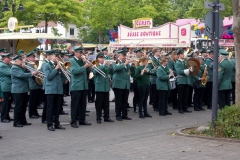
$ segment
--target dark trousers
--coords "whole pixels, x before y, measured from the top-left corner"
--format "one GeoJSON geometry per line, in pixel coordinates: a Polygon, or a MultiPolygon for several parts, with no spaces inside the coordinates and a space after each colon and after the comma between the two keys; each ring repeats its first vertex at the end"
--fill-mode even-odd
{"type": "Polygon", "coordinates": [[[88,91],[86,90],[80,90],[78,91],[71,91],[71,124],[76,123],[77,123],[77,120],[79,120],[79,122],[84,122],[85,120],[86,104],[87,106],[86,100],[88,91]]]}
{"type": "Polygon", "coordinates": [[[204,94],[203,97],[205,94],[206,98],[206,104],[208,108],[212,108],[212,86],[213,82],[207,82],[206,87],[204,90],[204,94]]]}
{"type": "Polygon", "coordinates": [[[69,82],[68,81],[67,83],[62,85],[64,86],[63,89],[65,95],[69,95],[69,82]]]}
{"type": "Polygon", "coordinates": [[[122,89],[114,88],[115,99],[115,103],[116,117],[121,117],[121,112],[122,114],[122,116],[125,117],[127,116],[127,109],[129,90],[127,89],[122,89]]]}
{"type": "Polygon", "coordinates": [[[36,89],[34,90],[30,90],[29,105],[29,117],[34,115],[38,116],[39,115],[37,109],[38,104],[39,106],[39,99],[41,96],[41,89],[36,89]]]}
{"type": "Polygon", "coordinates": [[[1,119],[1,120],[6,119],[10,119],[9,113],[10,111],[12,100],[12,96],[11,92],[3,92],[3,96],[4,100],[2,103],[1,119]]]}
{"type": "Polygon", "coordinates": [[[135,112],[136,110],[136,105],[138,104],[139,100],[139,92],[137,82],[135,79],[133,82],[133,89],[134,93],[133,100],[133,106],[135,112]]]}
{"type": "Polygon", "coordinates": [[[150,83],[150,89],[149,100],[149,104],[153,103],[152,88],[152,85],[150,83]]]}
{"type": "Polygon", "coordinates": [[[62,99],[62,95],[60,94],[49,94],[45,95],[47,96],[47,114],[46,112],[47,125],[48,127],[53,125],[53,119],[56,126],[57,125],[60,123],[59,120],[59,115],[61,104],[62,99]]]}
{"type": "Polygon", "coordinates": [[[188,99],[188,104],[186,105],[191,106],[193,97],[193,87],[191,86],[189,86],[188,99]]]}
{"type": "Polygon", "coordinates": [[[142,115],[142,108],[144,112],[144,115],[147,115],[148,114],[147,109],[147,101],[149,93],[149,89],[150,87],[149,85],[147,86],[138,86],[138,90],[140,94],[139,95],[139,100],[138,104],[139,108],[139,115],[142,115]]]}
{"type": "Polygon", "coordinates": [[[14,125],[19,124],[23,124],[27,123],[26,117],[25,113],[26,115],[26,110],[28,99],[28,94],[27,92],[25,93],[13,93],[13,97],[15,105],[14,112],[14,123],[13,123],[14,125]]]}
{"type": "Polygon", "coordinates": [[[178,108],[178,97],[177,99],[178,94],[177,96],[178,92],[177,86],[176,84],[176,88],[170,91],[170,97],[172,104],[172,105],[174,109],[177,108],[178,108]]]}
{"type": "Polygon", "coordinates": [[[153,104],[153,108],[156,109],[158,108],[158,96],[159,98],[158,93],[156,86],[156,84],[151,84],[152,89],[151,87],[152,91],[153,104]]]}
{"type": "Polygon", "coordinates": [[[89,80],[88,85],[89,86],[88,93],[88,102],[90,100],[94,101],[95,97],[95,89],[94,80],[89,80]]]}
{"type": "Polygon", "coordinates": [[[42,121],[43,123],[46,119],[47,105],[47,97],[44,93],[44,103],[42,115],[42,121]]]}
{"type": "Polygon", "coordinates": [[[166,90],[158,90],[158,97],[159,95],[158,99],[159,103],[158,101],[158,106],[159,114],[165,114],[168,110],[168,100],[169,94],[170,92],[166,90]]]}
{"type": "Polygon", "coordinates": [[[189,85],[185,84],[178,84],[178,110],[185,110],[187,109],[188,95],[189,89],[189,85]]]}
{"type": "Polygon", "coordinates": [[[193,99],[194,109],[202,109],[203,103],[204,88],[200,87],[199,88],[195,88],[194,91],[194,98],[193,99]]]}
{"type": "Polygon", "coordinates": [[[96,99],[95,104],[96,114],[97,120],[101,120],[102,110],[104,110],[104,118],[105,120],[109,119],[109,92],[96,92],[96,99]]]}
{"type": "Polygon", "coordinates": [[[235,104],[235,82],[232,82],[232,103],[235,104]]]}
{"type": "Polygon", "coordinates": [[[228,90],[219,90],[218,93],[218,100],[219,108],[222,109],[226,106],[230,106],[230,95],[232,90],[230,89],[228,90]]]}

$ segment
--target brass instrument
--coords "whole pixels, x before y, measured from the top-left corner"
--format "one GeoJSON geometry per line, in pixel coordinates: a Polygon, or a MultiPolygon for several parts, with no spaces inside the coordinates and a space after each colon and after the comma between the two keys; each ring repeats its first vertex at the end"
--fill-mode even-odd
{"type": "Polygon", "coordinates": [[[154,68],[152,69],[157,69],[158,67],[158,65],[154,62],[152,60],[148,60],[149,65],[151,63],[152,64],[154,68]]]}
{"type": "Polygon", "coordinates": [[[188,68],[192,67],[193,71],[189,73],[191,74],[189,75],[196,76],[197,75],[200,69],[200,62],[195,58],[189,58],[186,64],[187,68],[188,68]]]}
{"type": "Polygon", "coordinates": [[[36,83],[40,85],[44,84],[43,83],[43,81],[45,74],[44,73],[39,71],[35,68],[36,66],[36,64],[34,62],[24,61],[25,62],[21,65],[26,68],[31,72],[35,72],[36,71],[39,73],[36,75],[34,75],[36,83]],[[25,63],[34,65],[34,68],[30,67],[31,66],[25,65],[27,64],[25,63]]]}
{"type": "Polygon", "coordinates": [[[228,59],[231,59],[233,55],[233,49],[228,47],[227,46],[226,51],[230,53],[229,54],[228,59]]]}
{"type": "Polygon", "coordinates": [[[209,77],[207,75],[207,65],[205,64],[204,72],[203,73],[202,78],[205,79],[201,81],[203,82],[201,82],[203,86],[205,86],[209,77]]]}
{"type": "Polygon", "coordinates": [[[101,70],[98,68],[97,67],[95,62],[94,64],[92,63],[88,60],[86,58],[83,54],[81,57],[85,62],[86,62],[90,64],[91,64],[93,69],[104,77],[106,77],[105,73],[101,70]]]}
{"type": "Polygon", "coordinates": [[[185,59],[189,53],[193,51],[193,49],[192,48],[188,48],[184,53],[184,55],[185,59]]]}
{"type": "Polygon", "coordinates": [[[70,69],[71,65],[71,63],[70,62],[66,62],[60,57],[62,56],[58,56],[59,59],[58,62],[60,64],[60,68],[64,74],[66,78],[70,81],[70,79],[71,73],[69,69],[70,69]]]}

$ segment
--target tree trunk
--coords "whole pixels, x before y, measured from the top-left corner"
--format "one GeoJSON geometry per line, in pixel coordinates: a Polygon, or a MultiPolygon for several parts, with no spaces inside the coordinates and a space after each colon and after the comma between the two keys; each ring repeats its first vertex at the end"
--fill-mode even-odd
{"type": "Polygon", "coordinates": [[[99,37],[99,44],[102,44],[102,32],[100,30],[98,35],[99,37]]]}
{"type": "Polygon", "coordinates": [[[234,35],[235,52],[236,66],[236,75],[235,79],[236,87],[235,94],[236,92],[236,104],[239,105],[240,105],[240,73],[240,55],[237,53],[240,53],[240,11],[239,0],[232,0],[233,6],[233,21],[232,28],[234,35]]]}
{"type": "MultiPolygon", "coordinates": [[[[47,14],[45,14],[45,33],[48,33],[48,23],[47,14]]],[[[45,50],[48,50],[48,44],[45,43],[45,50]]]]}

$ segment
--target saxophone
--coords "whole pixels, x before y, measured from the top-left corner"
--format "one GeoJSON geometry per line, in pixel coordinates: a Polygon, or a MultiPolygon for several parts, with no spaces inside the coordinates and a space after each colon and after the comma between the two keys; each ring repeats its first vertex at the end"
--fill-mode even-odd
{"type": "Polygon", "coordinates": [[[201,83],[204,87],[205,86],[209,77],[207,75],[207,65],[205,64],[204,72],[203,73],[202,77],[203,79],[201,83]]]}

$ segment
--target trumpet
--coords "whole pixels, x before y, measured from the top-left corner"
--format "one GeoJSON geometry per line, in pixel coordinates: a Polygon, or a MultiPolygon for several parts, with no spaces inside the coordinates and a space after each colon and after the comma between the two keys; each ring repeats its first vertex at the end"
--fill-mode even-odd
{"type": "Polygon", "coordinates": [[[80,57],[86,62],[90,64],[91,64],[93,69],[104,77],[106,77],[106,75],[103,71],[98,68],[97,69],[96,62],[95,60],[92,64],[89,60],[85,59],[87,58],[83,55],[80,57]],[[93,65],[93,63],[94,63],[94,64],[93,65]]]}

